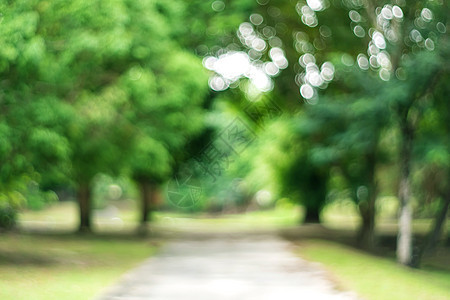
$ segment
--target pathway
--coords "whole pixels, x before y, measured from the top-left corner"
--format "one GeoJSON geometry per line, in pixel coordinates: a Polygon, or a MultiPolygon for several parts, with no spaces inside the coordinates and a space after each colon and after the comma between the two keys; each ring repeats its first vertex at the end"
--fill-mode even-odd
{"type": "Polygon", "coordinates": [[[294,255],[292,244],[273,235],[255,237],[214,238],[199,240],[179,240],[168,242],[158,255],[147,260],[141,266],[125,275],[116,285],[108,289],[97,299],[104,300],[210,300],[236,299],[241,300],[298,300],[302,299],[313,300],[350,300],[357,299],[353,293],[337,291],[326,277],[325,273],[317,264],[306,261],[294,255]]]}

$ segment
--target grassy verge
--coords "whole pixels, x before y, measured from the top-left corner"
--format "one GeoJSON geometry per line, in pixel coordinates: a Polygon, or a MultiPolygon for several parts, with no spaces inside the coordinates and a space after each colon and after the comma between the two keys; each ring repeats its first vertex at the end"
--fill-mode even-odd
{"type": "Polygon", "coordinates": [[[299,222],[299,209],[293,207],[289,209],[279,208],[271,210],[254,211],[238,214],[226,214],[214,216],[207,214],[188,214],[168,212],[156,212],[154,215],[155,224],[168,228],[199,229],[206,231],[213,231],[260,230],[282,228],[296,226],[299,222]]]}
{"type": "Polygon", "coordinates": [[[155,252],[155,247],[143,240],[123,237],[102,237],[66,235],[53,236],[47,235],[33,235],[1,234],[0,243],[0,299],[28,300],[53,299],[63,299],[67,300],[76,299],[91,299],[103,289],[113,283],[125,272],[155,252]]]}
{"type": "Polygon", "coordinates": [[[338,286],[347,290],[353,290],[366,300],[382,300],[386,299],[397,300],[423,299],[426,300],[450,299],[450,270],[444,268],[446,263],[448,269],[448,255],[443,255],[441,263],[442,269],[438,269],[429,267],[418,270],[408,268],[398,265],[394,260],[389,258],[375,257],[358,250],[332,242],[319,240],[305,240],[300,243],[300,255],[306,259],[322,263],[325,267],[332,275],[338,286]]]}

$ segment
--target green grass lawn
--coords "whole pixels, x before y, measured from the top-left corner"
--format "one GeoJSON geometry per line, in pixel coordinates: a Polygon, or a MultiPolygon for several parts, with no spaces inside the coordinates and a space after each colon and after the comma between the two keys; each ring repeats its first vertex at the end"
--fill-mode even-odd
{"type": "Polygon", "coordinates": [[[290,209],[278,208],[271,210],[254,211],[245,213],[235,214],[225,214],[216,216],[205,214],[193,214],[166,212],[156,212],[154,215],[154,221],[155,225],[166,228],[179,229],[185,231],[189,230],[214,231],[255,231],[275,229],[295,226],[299,224],[299,210],[294,207],[290,209]]]}
{"type": "Polygon", "coordinates": [[[448,253],[440,258],[439,262],[435,261],[433,265],[419,270],[403,267],[390,258],[377,257],[355,249],[332,242],[320,240],[305,240],[300,242],[299,255],[309,260],[319,262],[329,271],[333,279],[341,289],[354,291],[363,298],[369,300],[408,300],[415,299],[428,300],[450,299],[450,266],[448,253]]]}
{"type": "Polygon", "coordinates": [[[108,237],[104,236],[46,235],[0,234],[0,299],[8,300],[71,299],[78,299],[82,300],[91,299],[103,289],[116,281],[122,274],[156,252],[156,247],[148,241],[136,239],[129,237],[112,236],[108,237]]]}
{"type": "MultiPolygon", "coordinates": [[[[299,224],[301,209],[292,205],[285,207],[278,207],[272,210],[252,211],[247,213],[235,214],[227,214],[214,216],[202,213],[195,214],[174,212],[158,211],[152,214],[153,226],[161,228],[172,229],[179,229],[183,231],[196,230],[233,231],[238,230],[255,230],[281,228],[286,227],[295,226],[299,224]]],[[[78,210],[75,202],[65,202],[61,203],[57,203],[44,210],[38,211],[25,211],[19,214],[19,227],[25,230],[49,232],[72,232],[76,230],[78,225],[78,221],[77,216],[78,210]]],[[[133,233],[138,225],[138,210],[134,207],[136,203],[125,203],[124,207],[114,208],[113,212],[108,213],[108,207],[104,210],[94,210],[93,217],[93,228],[96,233],[109,233],[114,232],[133,233]]]]}
{"type": "MultiPolygon", "coordinates": [[[[214,216],[202,213],[195,214],[163,211],[158,211],[153,214],[154,225],[166,228],[180,228],[186,230],[194,230],[198,228],[204,230],[245,230],[278,229],[298,226],[304,213],[303,208],[284,202],[272,209],[235,214],[225,214],[214,216]]],[[[19,223],[21,228],[36,231],[59,231],[72,232],[76,230],[78,225],[78,210],[76,202],[62,202],[53,205],[44,210],[38,211],[25,211],[19,215],[19,223]]],[[[93,223],[94,231],[102,233],[109,232],[132,232],[138,227],[138,212],[135,202],[130,201],[122,203],[113,203],[104,210],[93,210],[93,223]]],[[[351,201],[344,201],[329,204],[322,213],[322,222],[328,228],[340,230],[357,230],[360,222],[360,218],[356,207],[351,201]]],[[[387,212],[381,211],[377,218],[377,232],[396,235],[397,229],[397,222],[391,211],[387,212]]],[[[422,234],[429,231],[432,219],[416,219],[413,223],[413,232],[422,234]]],[[[444,230],[448,231],[450,227],[449,221],[444,230]]]]}

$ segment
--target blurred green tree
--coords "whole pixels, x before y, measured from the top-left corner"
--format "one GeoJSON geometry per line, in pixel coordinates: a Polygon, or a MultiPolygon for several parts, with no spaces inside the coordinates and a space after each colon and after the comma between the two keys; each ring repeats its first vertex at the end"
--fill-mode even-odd
{"type": "MultiPolygon", "coordinates": [[[[378,94],[386,98],[392,119],[396,122],[400,135],[399,160],[400,164],[399,181],[399,198],[400,206],[398,256],[399,262],[410,265],[412,254],[410,173],[416,124],[421,115],[419,106],[424,96],[434,89],[435,84],[442,79],[444,57],[442,53],[449,50],[445,41],[447,5],[441,1],[420,0],[409,3],[398,1],[394,3],[367,1],[334,1],[313,0],[295,2],[277,1],[263,2],[256,11],[257,15],[245,26],[259,38],[268,42],[258,56],[263,59],[271,58],[275,65],[274,49],[281,48],[290,64],[285,71],[276,77],[274,93],[280,100],[291,106],[300,96],[309,104],[319,103],[318,91],[326,88],[354,98],[361,90],[361,86],[342,85],[338,82],[348,74],[335,73],[336,57],[345,65],[357,64],[360,69],[376,75],[385,83],[379,86],[378,94]]],[[[244,35],[242,42],[251,52],[254,47],[252,42],[248,43],[244,35]]],[[[367,100],[372,101],[378,98],[372,94],[367,100]]]]}
{"type": "Polygon", "coordinates": [[[181,47],[175,36],[182,26],[183,6],[181,2],[169,3],[162,1],[74,1],[68,4],[63,1],[35,1],[3,2],[4,18],[2,36],[5,46],[1,54],[1,70],[7,79],[2,81],[2,114],[0,134],[6,138],[1,140],[1,159],[9,162],[1,168],[5,183],[16,180],[22,175],[39,173],[47,185],[70,181],[75,185],[80,209],[80,231],[91,231],[91,180],[99,172],[116,175],[127,169],[139,182],[163,180],[171,171],[171,154],[182,147],[189,135],[202,127],[200,104],[206,91],[206,78],[198,60],[181,47]]]}
{"type": "Polygon", "coordinates": [[[68,166],[68,161],[71,151],[66,135],[67,129],[63,123],[70,121],[71,111],[70,107],[64,103],[58,101],[54,94],[44,92],[48,90],[48,84],[42,80],[42,73],[48,67],[49,57],[45,55],[45,47],[43,38],[36,35],[38,24],[38,15],[30,9],[29,2],[19,1],[15,3],[1,3],[2,19],[0,39],[3,46],[0,52],[0,72],[2,79],[0,85],[0,129],[0,194],[2,199],[0,205],[10,206],[14,209],[20,208],[27,202],[29,207],[40,207],[40,201],[46,201],[42,194],[29,191],[28,186],[40,180],[39,172],[58,179],[64,178],[67,170],[62,166],[68,166]]]}

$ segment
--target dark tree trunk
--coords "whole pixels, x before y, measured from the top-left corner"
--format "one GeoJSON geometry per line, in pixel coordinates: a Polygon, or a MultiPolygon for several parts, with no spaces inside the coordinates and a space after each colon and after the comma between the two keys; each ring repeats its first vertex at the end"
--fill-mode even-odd
{"type": "Polygon", "coordinates": [[[424,243],[420,249],[418,255],[414,257],[413,266],[419,268],[422,260],[422,259],[427,252],[433,253],[434,252],[440,236],[441,235],[442,227],[446,219],[446,217],[450,204],[450,191],[449,189],[445,195],[444,195],[442,208],[438,212],[434,221],[433,229],[432,229],[424,243]]]}
{"type": "Polygon", "coordinates": [[[154,183],[147,181],[141,181],[139,182],[141,197],[141,211],[139,231],[142,234],[146,234],[148,230],[147,229],[148,223],[151,222],[152,218],[151,214],[155,207],[158,197],[158,186],[154,183]]]}
{"type": "Polygon", "coordinates": [[[368,250],[372,250],[375,246],[375,223],[376,207],[375,205],[378,193],[377,192],[377,188],[375,176],[376,166],[376,158],[375,153],[372,153],[367,156],[368,180],[368,193],[366,201],[360,203],[359,208],[360,213],[361,217],[361,225],[358,236],[358,242],[361,247],[368,250]]]}
{"type": "Polygon", "coordinates": [[[142,181],[141,183],[140,181],[141,202],[141,215],[140,224],[143,225],[149,222],[151,219],[150,212],[151,214],[151,193],[152,187],[151,189],[151,184],[146,181],[142,181]]]}
{"type": "Polygon", "coordinates": [[[77,199],[78,197],[80,223],[79,226],[79,232],[92,232],[91,223],[91,214],[92,210],[91,203],[91,198],[89,184],[87,183],[80,183],[78,190],[77,199]]]}
{"type": "Polygon", "coordinates": [[[370,196],[369,202],[364,205],[359,204],[359,209],[361,217],[361,223],[358,235],[358,244],[363,248],[369,250],[373,249],[375,245],[375,230],[374,232],[375,224],[375,210],[374,206],[374,202],[373,196],[370,196]]]}
{"type": "Polygon", "coordinates": [[[399,201],[400,206],[399,211],[397,249],[397,258],[398,262],[404,265],[411,265],[412,259],[412,209],[410,201],[411,195],[410,170],[411,166],[411,158],[413,145],[414,131],[412,127],[408,123],[407,116],[405,115],[402,121],[401,132],[401,136],[400,165],[399,201]]]}
{"type": "Polygon", "coordinates": [[[321,210],[317,207],[306,207],[305,205],[305,212],[304,223],[320,223],[320,214],[321,210]]]}
{"type": "Polygon", "coordinates": [[[304,204],[305,212],[304,223],[320,223],[320,214],[324,206],[327,192],[326,187],[327,177],[322,174],[319,170],[314,170],[307,179],[307,184],[303,185],[303,189],[302,195],[304,199],[304,204]]]}

